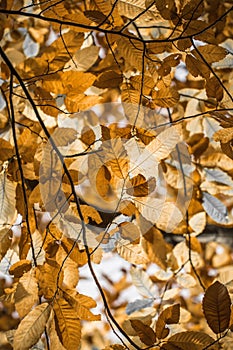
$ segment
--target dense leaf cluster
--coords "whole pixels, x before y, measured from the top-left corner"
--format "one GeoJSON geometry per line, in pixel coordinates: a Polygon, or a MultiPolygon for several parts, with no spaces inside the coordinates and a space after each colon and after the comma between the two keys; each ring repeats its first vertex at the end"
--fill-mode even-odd
{"type": "Polygon", "coordinates": [[[99,349],[111,350],[138,349],[182,350],[231,349],[233,324],[232,305],[232,246],[211,239],[204,243],[198,238],[209,225],[231,230],[233,226],[233,121],[233,53],[232,38],[233,8],[231,0],[60,0],[9,0],[0,2],[0,89],[0,303],[0,348],[17,350],[38,349],[56,350],[99,349]],[[114,278],[116,266],[112,266],[112,276],[98,276],[94,266],[119,255],[126,266],[117,282],[114,278]],[[91,292],[83,294],[79,292],[86,266],[101,296],[96,302],[91,292]],[[173,246],[166,239],[167,234],[184,239],[173,246]],[[133,286],[139,298],[125,300],[122,296],[132,291],[133,286]]]}

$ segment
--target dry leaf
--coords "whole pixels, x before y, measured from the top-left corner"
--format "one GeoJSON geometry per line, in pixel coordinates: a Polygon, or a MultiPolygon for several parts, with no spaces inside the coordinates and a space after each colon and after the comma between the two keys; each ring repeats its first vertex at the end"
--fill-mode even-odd
{"type": "Polygon", "coordinates": [[[21,321],[15,333],[14,338],[14,350],[29,350],[33,345],[37,343],[45,329],[47,323],[50,315],[51,310],[51,306],[47,303],[43,303],[43,304],[36,306],[36,308],[29,312],[25,318],[21,321]]]}

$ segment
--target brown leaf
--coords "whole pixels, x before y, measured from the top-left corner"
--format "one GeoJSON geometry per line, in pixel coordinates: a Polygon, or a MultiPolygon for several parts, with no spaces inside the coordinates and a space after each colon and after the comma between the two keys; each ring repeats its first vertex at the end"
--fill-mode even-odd
{"type": "Polygon", "coordinates": [[[217,101],[221,101],[223,98],[223,89],[220,83],[216,77],[212,77],[209,79],[207,79],[206,84],[206,92],[208,97],[211,98],[216,98],[217,101]]]}
{"type": "Polygon", "coordinates": [[[94,132],[90,127],[86,126],[82,129],[81,137],[82,138],[80,138],[82,142],[89,146],[93,144],[95,141],[96,137],[94,132]]]}
{"type": "MultiPolygon", "coordinates": [[[[201,350],[206,347],[208,346],[208,349],[213,349],[213,347],[209,346],[211,344],[215,342],[214,339],[207,334],[202,332],[188,331],[186,332],[177,333],[170,337],[167,344],[170,345],[175,345],[174,350],[178,349],[185,350],[201,350]]],[[[164,348],[167,350],[173,350],[173,347],[169,348],[169,346],[164,348]]]]}
{"type": "Polygon", "coordinates": [[[158,89],[156,92],[156,90],[152,92],[152,94],[153,102],[158,106],[167,108],[170,107],[174,106],[178,103],[179,99],[179,95],[178,91],[174,88],[173,87],[169,87],[161,86],[161,89],[157,84],[158,89]]]}
{"type": "Polygon", "coordinates": [[[126,188],[126,193],[132,196],[137,197],[142,197],[147,196],[152,192],[154,191],[156,185],[156,181],[155,178],[151,178],[147,181],[143,175],[139,174],[130,179],[126,185],[127,189],[126,188]]]}
{"type": "Polygon", "coordinates": [[[104,89],[105,88],[112,88],[117,87],[121,84],[123,79],[121,74],[111,70],[110,70],[100,74],[97,79],[94,83],[94,86],[104,89]]]}
{"type": "Polygon", "coordinates": [[[176,4],[174,0],[157,0],[156,3],[155,2],[157,8],[161,15],[164,19],[171,20],[176,18],[177,20],[177,13],[176,4]]]}
{"type": "Polygon", "coordinates": [[[111,187],[110,186],[111,174],[107,167],[104,165],[102,165],[99,169],[96,175],[96,189],[98,193],[102,197],[106,199],[107,201],[108,196],[107,196],[109,192],[111,187]]]}
{"type": "Polygon", "coordinates": [[[10,266],[9,272],[12,276],[13,274],[15,278],[19,278],[26,272],[30,271],[30,270],[32,266],[31,261],[22,259],[22,260],[19,261],[10,266]]]}
{"type": "Polygon", "coordinates": [[[156,334],[157,338],[161,339],[166,338],[169,333],[169,329],[165,327],[168,324],[178,323],[179,322],[180,314],[180,304],[175,304],[173,305],[168,307],[163,310],[161,314],[160,314],[156,324],[156,334]]]}
{"type": "Polygon", "coordinates": [[[147,325],[145,325],[142,321],[138,320],[134,319],[136,320],[130,320],[130,322],[132,326],[135,330],[143,343],[149,346],[153,345],[154,344],[156,340],[156,336],[152,328],[147,325]]]}
{"type": "Polygon", "coordinates": [[[199,75],[205,78],[209,78],[210,74],[210,71],[207,65],[202,62],[191,55],[189,54],[186,55],[186,61],[185,59],[186,66],[189,72],[195,77],[199,76],[199,75]]]}
{"type": "MultiPolygon", "coordinates": [[[[208,63],[210,64],[214,62],[217,62],[223,59],[227,54],[227,53],[226,49],[218,45],[219,46],[215,45],[209,44],[208,45],[200,46],[199,45],[198,50],[208,63]]],[[[190,52],[198,59],[200,59],[200,55],[195,49],[190,52]]]]}
{"type": "Polygon", "coordinates": [[[206,291],[204,296],[202,305],[205,316],[208,324],[212,331],[216,334],[218,334],[226,330],[229,325],[231,312],[231,302],[229,294],[227,288],[223,284],[217,281],[211,285],[206,291]]]}
{"type": "Polygon", "coordinates": [[[5,161],[11,158],[14,154],[13,146],[9,143],[11,142],[4,140],[6,139],[0,138],[0,150],[1,148],[0,159],[1,161],[5,161]]]}

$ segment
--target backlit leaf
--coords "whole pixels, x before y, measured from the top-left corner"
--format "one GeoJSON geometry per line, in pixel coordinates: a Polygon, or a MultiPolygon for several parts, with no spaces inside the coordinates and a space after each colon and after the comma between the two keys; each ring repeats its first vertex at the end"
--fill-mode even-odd
{"type": "Polygon", "coordinates": [[[57,299],[53,306],[53,309],[55,313],[55,318],[56,330],[58,334],[60,340],[63,346],[68,350],[77,350],[79,346],[81,337],[81,324],[76,311],[70,306],[68,302],[63,299],[57,299]]]}
{"type": "Polygon", "coordinates": [[[138,320],[134,319],[136,320],[130,320],[130,322],[132,326],[137,333],[137,334],[142,342],[147,345],[150,346],[154,344],[156,340],[156,336],[152,328],[147,325],[145,325],[142,321],[138,320]]]}
{"type": "Polygon", "coordinates": [[[116,72],[114,71],[107,71],[100,74],[94,84],[96,86],[99,88],[112,88],[117,87],[121,84],[122,80],[122,76],[116,72]]]}
{"type": "Polygon", "coordinates": [[[207,334],[202,332],[188,331],[187,332],[183,332],[179,333],[173,335],[169,338],[168,343],[169,344],[177,346],[177,349],[186,350],[202,350],[204,347],[209,346],[208,349],[214,349],[209,345],[213,343],[214,343],[214,339],[207,334]]]}
{"type": "Polygon", "coordinates": [[[220,223],[227,223],[228,219],[227,221],[228,214],[227,213],[227,209],[223,203],[220,200],[206,192],[203,192],[203,204],[202,204],[206,212],[215,222],[220,223]]]}
{"type": "Polygon", "coordinates": [[[13,233],[10,229],[6,228],[4,228],[0,230],[0,262],[4,256],[9,248],[10,248],[12,241],[11,242],[13,233]]]}
{"type": "Polygon", "coordinates": [[[202,305],[203,309],[207,322],[209,326],[215,334],[221,333],[226,330],[229,325],[231,312],[231,302],[229,294],[227,288],[223,284],[217,281],[211,285],[206,291],[204,296],[202,305]]]}
{"type": "Polygon", "coordinates": [[[138,175],[129,180],[130,181],[126,184],[127,188],[126,190],[127,194],[128,194],[135,197],[142,197],[146,196],[155,190],[156,182],[155,178],[152,178],[147,181],[146,180],[143,175],[139,174],[138,175]]]}
{"type": "MultiPolygon", "coordinates": [[[[198,50],[201,54],[206,60],[209,64],[219,61],[225,57],[227,53],[226,49],[220,46],[217,46],[209,44],[208,45],[200,46],[199,45],[198,50]]],[[[191,53],[196,56],[196,58],[200,59],[200,57],[197,51],[196,50],[192,50],[191,53]]]]}
{"type": "Polygon", "coordinates": [[[20,323],[15,333],[14,338],[14,350],[29,350],[33,345],[37,343],[45,329],[47,323],[50,315],[51,307],[48,303],[44,303],[39,305],[34,309],[30,311],[27,315],[20,323]]]}
{"type": "Polygon", "coordinates": [[[161,339],[166,338],[169,333],[169,329],[165,326],[168,324],[178,323],[179,322],[180,314],[180,306],[179,304],[175,304],[171,306],[169,306],[163,310],[158,319],[156,323],[156,334],[157,338],[161,339]]]}
{"type": "Polygon", "coordinates": [[[153,91],[152,95],[153,101],[157,106],[166,108],[175,106],[178,103],[179,99],[179,94],[175,88],[172,88],[163,86],[161,87],[162,88],[158,87],[158,90],[153,91]]]}
{"type": "Polygon", "coordinates": [[[6,225],[7,224],[11,224],[12,222],[15,218],[16,211],[15,207],[16,203],[15,194],[15,184],[7,178],[6,174],[2,173],[0,175],[0,226],[6,225]]]}
{"type": "Polygon", "coordinates": [[[155,287],[152,282],[147,273],[144,271],[137,268],[132,267],[130,272],[132,279],[133,284],[135,285],[141,295],[146,297],[149,298],[154,298],[155,296],[155,287]]]}

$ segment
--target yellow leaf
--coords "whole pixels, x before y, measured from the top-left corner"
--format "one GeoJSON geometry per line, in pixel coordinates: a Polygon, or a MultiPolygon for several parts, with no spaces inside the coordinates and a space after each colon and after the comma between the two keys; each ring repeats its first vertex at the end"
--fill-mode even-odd
{"type": "Polygon", "coordinates": [[[80,138],[82,142],[89,146],[93,144],[95,141],[96,137],[94,131],[89,127],[87,126],[82,129],[81,138],[80,138]]]}
{"type": "MultiPolygon", "coordinates": [[[[45,252],[43,248],[43,244],[42,237],[38,230],[36,230],[32,235],[32,241],[34,252],[34,257],[35,255],[37,265],[43,265],[43,264],[45,260],[45,252]]],[[[31,247],[28,253],[27,258],[29,260],[34,264],[34,260],[32,250],[32,248],[31,247]]]]}
{"type": "Polygon", "coordinates": [[[184,274],[179,274],[177,277],[177,282],[184,288],[190,288],[194,287],[197,283],[194,277],[189,274],[182,273],[184,274]]]}
{"type": "Polygon", "coordinates": [[[68,350],[78,350],[81,338],[81,323],[78,317],[77,313],[69,304],[65,299],[59,299],[54,302],[53,307],[55,314],[55,318],[56,330],[58,334],[60,340],[63,346],[68,350]]]}
{"type": "Polygon", "coordinates": [[[152,224],[157,226],[158,228],[167,232],[172,232],[178,225],[183,219],[183,215],[174,202],[166,202],[160,199],[154,198],[149,198],[145,203],[137,201],[135,204],[144,218],[152,223],[152,224]]]}
{"type": "Polygon", "coordinates": [[[69,145],[71,143],[76,140],[77,136],[77,131],[71,128],[56,128],[56,129],[52,135],[53,140],[55,143],[57,147],[61,147],[69,145]]]}
{"type": "Polygon", "coordinates": [[[13,223],[16,217],[16,211],[15,204],[16,206],[15,191],[15,184],[7,178],[6,174],[2,172],[0,175],[0,227],[13,223]]]}
{"type": "Polygon", "coordinates": [[[49,333],[50,347],[51,350],[66,350],[65,346],[64,348],[60,341],[55,328],[55,323],[54,319],[52,319],[50,325],[49,329],[48,330],[49,333]]]}
{"type": "MultiPolygon", "coordinates": [[[[142,93],[145,95],[150,95],[152,89],[154,88],[155,84],[154,80],[149,76],[148,75],[144,75],[143,79],[141,75],[137,75],[130,78],[130,82],[133,88],[137,91],[141,91],[142,83],[143,85],[142,93]]],[[[145,130],[144,130],[145,132],[147,131],[145,130]]]]}
{"type": "Polygon", "coordinates": [[[82,93],[79,93],[73,92],[72,88],[69,93],[66,94],[65,102],[67,110],[71,113],[76,112],[83,111],[101,102],[102,101],[102,97],[94,95],[86,95],[82,93]]]}
{"type": "Polygon", "coordinates": [[[216,77],[212,77],[209,79],[207,79],[206,84],[206,92],[208,97],[211,98],[216,98],[217,101],[221,101],[223,98],[223,89],[220,83],[216,77]]]}
{"type": "Polygon", "coordinates": [[[110,167],[114,175],[122,179],[125,179],[128,173],[128,158],[127,153],[120,138],[118,136],[117,138],[107,141],[105,141],[102,147],[105,157],[105,164],[110,167]]]}
{"type": "Polygon", "coordinates": [[[90,206],[86,205],[81,205],[81,209],[85,222],[88,223],[90,219],[94,221],[98,224],[100,224],[102,221],[102,219],[98,211],[94,208],[90,206]]]}
{"type": "Polygon", "coordinates": [[[141,246],[137,244],[138,245],[131,244],[130,241],[122,239],[118,239],[116,245],[115,243],[116,250],[121,257],[127,261],[134,264],[144,264],[148,262],[149,260],[141,246]]]}
{"type": "Polygon", "coordinates": [[[156,136],[153,141],[148,144],[146,148],[147,152],[148,150],[156,160],[159,161],[166,158],[180,141],[182,140],[181,129],[177,126],[174,126],[167,128],[162,132],[156,136]]]}
{"type": "Polygon", "coordinates": [[[66,71],[61,73],[57,73],[47,77],[46,78],[43,82],[43,88],[48,91],[58,94],[68,94],[69,92],[73,92],[75,89],[75,94],[81,94],[85,92],[85,90],[91,86],[95,80],[95,76],[93,74],[76,71],[73,71],[69,70],[71,71],[66,71]]]}
{"type": "MultiPolygon", "coordinates": [[[[162,268],[165,269],[167,264],[167,254],[169,251],[169,247],[165,240],[164,239],[162,233],[157,229],[153,226],[146,232],[144,234],[142,238],[142,246],[145,251],[147,254],[150,261],[155,263],[162,268]]],[[[143,225],[144,220],[143,218],[139,221],[142,221],[142,225],[140,222],[140,226],[143,225]]]]}
{"type": "Polygon", "coordinates": [[[216,132],[215,133],[213,137],[215,141],[221,141],[222,143],[226,143],[230,142],[233,138],[233,127],[229,128],[227,128],[221,129],[216,132]]]}
{"type": "Polygon", "coordinates": [[[142,110],[142,106],[140,104],[140,90],[134,89],[133,89],[131,85],[127,83],[123,83],[121,86],[121,91],[122,89],[121,95],[121,99],[123,103],[123,106],[125,114],[130,124],[135,125],[135,123],[140,127],[144,119],[144,115],[142,110]],[[140,105],[140,110],[139,108],[140,105]]]}
{"type": "Polygon", "coordinates": [[[15,306],[16,310],[21,318],[27,315],[38,300],[38,282],[34,275],[30,271],[26,273],[19,279],[19,282],[16,289],[14,297],[15,299],[15,306]]]}
{"type": "Polygon", "coordinates": [[[49,299],[53,297],[55,292],[59,286],[61,287],[63,276],[63,272],[59,274],[60,268],[59,264],[55,261],[51,259],[50,263],[46,263],[42,266],[38,266],[36,269],[36,274],[40,291],[40,294],[44,295],[45,298],[49,299]],[[57,281],[58,279],[58,273],[59,275],[59,281],[57,281]]]}
{"type": "Polygon", "coordinates": [[[129,69],[136,68],[140,71],[142,70],[143,56],[143,44],[137,41],[133,40],[133,38],[130,40],[123,37],[119,37],[121,38],[117,41],[117,58],[119,59],[123,58],[125,61],[125,68],[126,72],[129,69]]]}
{"type": "Polygon", "coordinates": [[[99,195],[105,199],[107,200],[108,198],[108,193],[110,192],[111,186],[110,187],[111,174],[107,167],[104,165],[102,165],[99,169],[96,175],[96,189],[99,195]]]}
{"type": "MultiPolygon", "coordinates": [[[[47,48],[39,59],[41,62],[45,61],[47,66],[49,63],[49,68],[53,71],[57,71],[62,68],[63,68],[66,63],[70,60],[70,55],[73,55],[81,46],[83,42],[83,37],[84,37],[83,33],[77,33],[73,30],[69,30],[69,32],[64,34],[56,40],[47,48]],[[64,44],[65,41],[65,46],[64,44]]],[[[49,7],[52,6],[51,1],[49,7]]],[[[51,92],[52,90],[46,89],[51,92]]],[[[63,6],[63,11],[65,10],[63,6]]]]}
{"type": "Polygon", "coordinates": [[[140,237],[140,231],[137,225],[132,222],[124,222],[119,225],[121,236],[123,239],[128,240],[132,242],[133,242],[139,239],[140,237]]]}
{"type": "Polygon", "coordinates": [[[33,345],[37,343],[45,329],[47,323],[50,315],[51,307],[48,303],[44,303],[39,305],[34,309],[28,313],[26,317],[21,321],[15,333],[14,338],[14,350],[29,350],[33,345]]]}
{"type": "MultiPolygon", "coordinates": [[[[83,296],[83,298],[74,290],[65,290],[67,291],[63,294],[65,298],[74,309],[77,313],[78,318],[83,320],[92,321],[98,321],[102,318],[100,317],[102,316],[93,314],[89,309],[90,309],[90,305],[94,305],[94,301],[92,298],[83,296]]],[[[95,304],[94,307],[96,306],[95,304]]]]}

